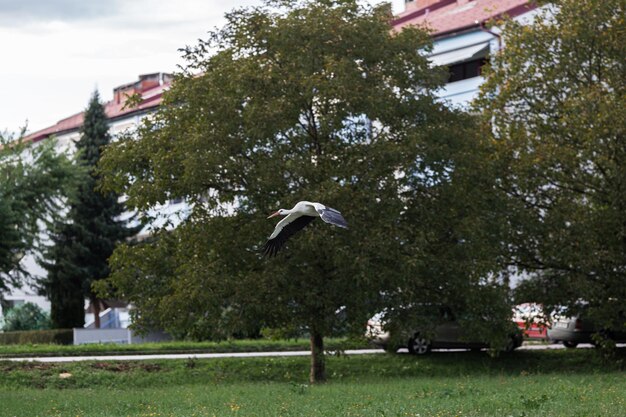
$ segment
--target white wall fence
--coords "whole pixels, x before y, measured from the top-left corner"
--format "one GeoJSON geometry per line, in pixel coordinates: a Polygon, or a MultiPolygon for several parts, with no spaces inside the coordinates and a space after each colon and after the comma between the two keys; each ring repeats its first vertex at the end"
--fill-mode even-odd
{"type": "Polygon", "coordinates": [[[142,335],[138,335],[130,329],[110,328],[98,329],[88,328],[73,328],[73,345],[104,343],[111,343],[130,344],[167,341],[171,340],[171,336],[161,331],[155,331],[142,335]]]}

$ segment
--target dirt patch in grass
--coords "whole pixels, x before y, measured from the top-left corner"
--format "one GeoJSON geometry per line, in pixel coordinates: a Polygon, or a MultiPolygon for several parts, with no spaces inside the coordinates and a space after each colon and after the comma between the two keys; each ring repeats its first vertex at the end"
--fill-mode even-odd
{"type": "Polygon", "coordinates": [[[12,363],[11,361],[7,363],[0,363],[0,372],[17,370],[32,371],[44,371],[52,369],[57,365],[49,363],[33,362],[18,362],[12,363]]]}
{"type": "Polygon", "coordinates": [[[129,372],[134,368],[133,364],[125,362],[98,362],[91,364],[91,367],[98,370],[102,370],[114,372],[129,372]]]}
{"type": "Polygon", "coordinates": [[[161,366],[157,364],[142,364],[141,367],[144,370],[148,372],[154,372],[161,371],[161,366]]]}
{"type": "Polygon", "coordinates": [[[154,372],[161,371],[162,369],[161,365],[149,363],[118,362],[97,362],[90,365],[94,369],[115,372],[130,372],[139,369],[143,370],[147,372],[154,372]]]}

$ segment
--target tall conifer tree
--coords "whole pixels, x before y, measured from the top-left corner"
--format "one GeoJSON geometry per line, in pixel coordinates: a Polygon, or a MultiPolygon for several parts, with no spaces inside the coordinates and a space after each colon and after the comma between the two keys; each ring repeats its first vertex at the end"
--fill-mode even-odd
{"type": "Polygon", "coordinates": [[[102,193],[97,190],[98,176],[94,169],[99,159],[103,147],[109,143],[110,139],[106,115],[97,90],[93,95],[86,110],[80,139],[76,144],[78,155],[78,160],[86,169],[85,177],[79,186],[76,198],[71,201],[67,223],[59,225],[53,235],[54,246],[48,251],[44,265],[48,272],[48,276],[43,284],[43,292],[49,296],[52,303],[51,319],[56,327],[69,327],[82,326],[84,322],[84,299],[88,297],[94,309],[95,326],[100,327],[99,319],[100,301],[92,290],[92,283],[109,275],[108,259],[112,253],[116,243],[134,234],[135,230],[127,227],[127,222],[119,219],[125,208],[118,201],[118,196],[113,193],[102,193]]]}

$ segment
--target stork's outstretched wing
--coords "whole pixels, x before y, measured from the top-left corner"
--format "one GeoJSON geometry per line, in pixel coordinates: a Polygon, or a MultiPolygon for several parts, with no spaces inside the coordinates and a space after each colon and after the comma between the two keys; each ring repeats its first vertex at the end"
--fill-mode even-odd
{"type": "Polygon", "coordinates": [[[264,255],[271,257],[275,256],[288,239],[293,235],[308,225],[316,217],[301,215],[301,216],[290,214],[278,223],[274,231],[266,243],[263,250],[264,255]]]}
{"type": "Polygon", "coordinates": [[[343,228],[348,228],[348,224],[339,211],[326,206],[320,207],[322,205],[316,205],[316,210],[319,214],[323,221],[343,228]]]}

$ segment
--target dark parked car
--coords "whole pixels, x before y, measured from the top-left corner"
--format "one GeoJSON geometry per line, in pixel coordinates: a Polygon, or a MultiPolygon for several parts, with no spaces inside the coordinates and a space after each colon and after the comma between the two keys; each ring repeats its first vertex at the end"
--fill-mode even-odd
{"type": "MultiPolygon", "coordinates": [[[[488,344],[482,341],[464,337],[463,329],[453,317],[449,316],[443,323],[435,327],[433,338],[426,337],[423,333],[418,330],[408,337],[407,346],[409,353],[420,355],[428,353],[432,348],[453,348],[476,349],[489,348],[488,344]]],[[[382,314],[380,313],[370,319],[367,324],[366,336],[372,343],[389,351],[394,351],[403,346],[392,345],[393,339],[388,331],[383,330],[382,314]]],[[[504,350],[510,352],[521,346],[523,339],[523,332],[520,330],[515,332],[510,337],[504,350]]]]}

